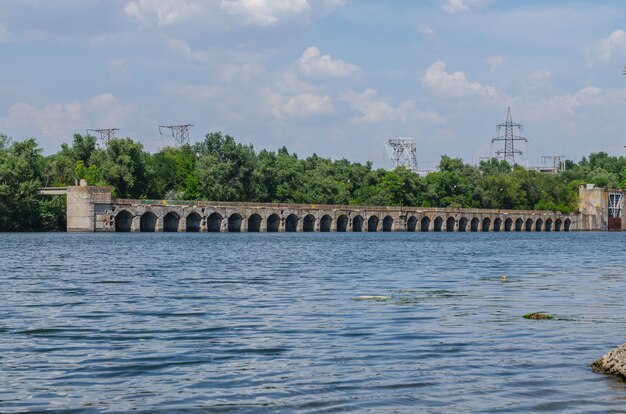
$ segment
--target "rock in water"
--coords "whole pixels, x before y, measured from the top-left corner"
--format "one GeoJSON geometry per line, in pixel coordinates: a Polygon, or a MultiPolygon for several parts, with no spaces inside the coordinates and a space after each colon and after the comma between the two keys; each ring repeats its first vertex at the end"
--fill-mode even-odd
{"type": "Polygon", "coordinates": [[[624,344],[615,348],[591,364],[592,369],[594,372],[607,374],[618,375],[626,379],[626,344],[624,344]]]}

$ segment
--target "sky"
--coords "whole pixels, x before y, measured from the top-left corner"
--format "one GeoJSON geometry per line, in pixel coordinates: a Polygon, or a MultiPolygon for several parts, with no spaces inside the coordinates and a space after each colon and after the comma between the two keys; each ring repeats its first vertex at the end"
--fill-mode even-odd
{"type": "Polygon", "coordinates": [[[596,1],[406,0],[0,0],[0,131],[16,140],[35,137],[48,155],[59,150],[61,144],[89,128],[120,128],[116,136],[138,139],[151,153],[173,143],[172,137],[159,134],[158,125],[191,124],[191,142],[201,141],[207,132],[220,131],[256,148],[275,150],[283,146],[303,157],[313,155],[363,162],[370,159],[378,167],[391,168],[384,145],[388,138],[415,137],[419,169],[434,169],[443,154],[475,163],[500,148],[490,140],[497,135],[496,124],[505,121],[508,106],[530,143],[521,146],[529,165],[539,165],[542,155],[562,155],[576,161],[592,152],[605,151],[613,155],[626,155],[626,77],[622,74],[626,60],[626,3],[622,1],[596,1]]]}

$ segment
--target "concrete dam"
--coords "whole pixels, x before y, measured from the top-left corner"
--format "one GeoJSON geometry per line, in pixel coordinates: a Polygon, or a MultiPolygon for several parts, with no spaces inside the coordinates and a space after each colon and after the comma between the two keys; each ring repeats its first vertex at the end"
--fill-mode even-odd
{"type": "Polygon", "coordinates": [[[82,185],[59,188],[40,188],[40,194],[55,195],[67,195],[67,231],[72,232],[381,232],[560,232],[588,230],[604,230],[609,219],[604,215],[603,192],[598,189],[589,190],[581,186],[581,213],[563,214],[552,211],[524,210],[508,210],[383,206],[290,204],[243,202],[146,200],[113,198],[109,187],[88,186],[84,181],[82,185]]]}

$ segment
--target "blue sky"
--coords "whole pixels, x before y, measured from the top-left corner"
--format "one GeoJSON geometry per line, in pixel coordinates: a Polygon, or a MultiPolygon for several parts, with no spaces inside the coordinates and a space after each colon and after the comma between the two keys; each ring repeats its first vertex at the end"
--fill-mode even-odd
{"type": "Polygon", "coordinates": [[[142,142],[152,152],[171,142],[159,134],[157,125],[190,123],[192,141],[201,140],[206,132],[219,130],[260,148],[276,149],[284,145],[302,156],[313,154],[359,161],[372,160],[378,166],[390,167],[384,147],[385,139],[406,136],[417,138],[419,167],[433,169],[442,153],[474,162],[493,153],[490,139],[496,135],[495,124],[503,122],[509,105],[515,121],[523,124],[528,138],[527,162],[537,164],[541,155],[563,155],[575,160],[596,150],[623,156],[626,142],[626,77],[621,74],[626,61],[626,3],[619,1],[561,1],[433,0],[429,1],[305,0],[1,0],[0,5],[0,131],[16,139],[36,137],[47,153],[56,152],[62,142],[70,142],[73,132],[84,133],[87,128],[121,128],[117,136],[129,136],[142,142]]]}

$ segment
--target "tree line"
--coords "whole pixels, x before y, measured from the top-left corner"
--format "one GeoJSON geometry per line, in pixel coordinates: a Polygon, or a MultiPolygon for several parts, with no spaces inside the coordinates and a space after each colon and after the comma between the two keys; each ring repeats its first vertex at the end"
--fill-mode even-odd
{"type": "Polygon", "coordinates": [[[36,189],[40,187],[72,185],[76,180],[84,178],[92,185],[111,185],[115,197],[123,198],[275,202],[294,203],[339,204],[510,209],[540,209],[569,213],[577,210],[579,184],[588,183],[614,188],[626,188],[626,158],[611,156],[604,152],[594,153],[577,163],[567,161],[566,170],[557,174],[547,174],[511,165],[495,158],[472,165],[465,163],[459,158],[441,157],[438,171],[421,176],[401,167],[391,170],[375,169],[371,162],[361,163],[323,158],[314,154],[302,159],[284,147],[275,152],[266,150],[256,151],[253,146],[240,143],[230,136],[214,131],[206,135],[203,141],[181,147],[166,147],[153,154],[148,153],[141,143],[128,138],[113,138],[104,146],[99,146],[94,136],[75,134],[71,145],[63,144],[57,153],[45,156],[34,138],[16,142],[0,134],[0,231],[64,230],[65,226],[65,201],[63,197],[37,196],[36,189]]]}

